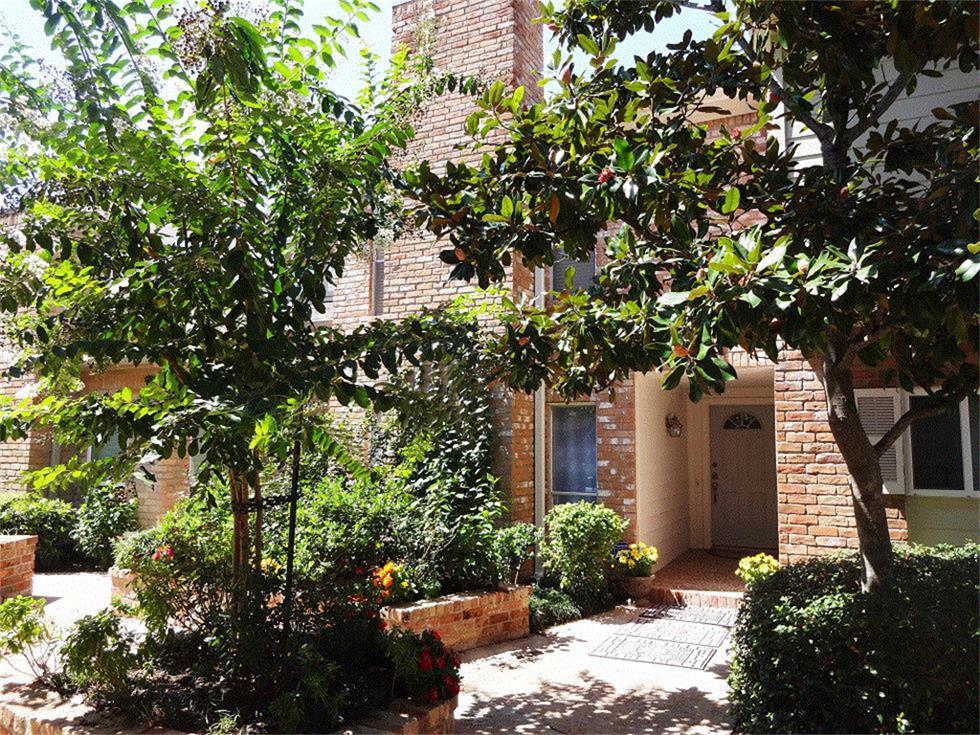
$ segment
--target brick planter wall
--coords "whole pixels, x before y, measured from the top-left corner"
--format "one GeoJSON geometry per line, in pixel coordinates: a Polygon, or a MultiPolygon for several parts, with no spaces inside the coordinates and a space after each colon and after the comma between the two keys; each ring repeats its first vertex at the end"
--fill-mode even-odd
{"type": "Polygon", "coordinates": [[[385,608],[381,616],[392,626],[420,633],[427,628],[436,631],[447,646],[460,651],[524,637],[530,634],[528,609],[530,586],[517,586],[495,592],[460,593],[400,606],[385,608]]]}
{"type": "Polygon", "coordinates": [[[458,696],[434,705],[420,705],[403,699],[395,700],[386,707],[374,710],[359,721],[353,730],[344,731],[353,733],[366,732],[391,733],[395,735],[447,735],[454,732],[454,713],[458,703],[458,696]]]}
{"type": "Polygon", "coordinates": [[[0,535],[0,600],[22,595],[30,595],[32,591],[35,549],[38,539],[36,535],[0,535]]]}
{"type": "Polygon", "coordinates": [[[111,598],[120,600],[129,604],[136,604],[136,599],[132,589],[132,585],[135,575],[131,570],[112,566],[107,573],[109,578],[111,591],[111,598]]]}

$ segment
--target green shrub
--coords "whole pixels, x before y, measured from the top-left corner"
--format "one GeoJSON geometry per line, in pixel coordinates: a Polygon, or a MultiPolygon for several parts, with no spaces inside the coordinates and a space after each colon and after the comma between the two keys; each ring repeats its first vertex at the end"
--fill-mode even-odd
{"type": "Polygon", "coordinates": [[[582,612],[575,604],[569,596],[557,589],[535,586],[532,590],[529,602],[530,627],[532,632],[540,632],[549,627],[582,618],[582,612]]]}
{"type": "Polygon", "coordinates": [[[0,602],[0,658],[8,662],[10,656],[23,656],[30,673],[38,680],[50,680],[51,672],[51,659],[55,645],[54,632],[45,615],[45,604],[44,600],[23,596],[17,596],[0,602]]]}
{"type": "Polygon", "coordinates": [[[897,549],[893,589],[874,595],[860,593],[860,561],[853,555],[816,559],[784,567],[771,574],[754,580],[748,590],[733,633],[732,670],[729,680],[736,729],[741,732],[976,732],[978,705],[977,610],[980,545],[959,547],[897,549]]]}
{"type": "Polygon", "coordinates": [[[525,561],[531,557],[535,548],[540,542],[541,535],[540,530],[531,524],[525,523],[515,523],[497,530],[494,542],[501,565],[508,581],[516,584],[521,567],[525,561]]]}
{"type": "Polygon", "coordinates": [[[104,484],[91,488],[88,492],[83,503],[78,512],[77,524],[72,534],[82,552],[98,566],[106,569],[113,561],[113,546],[116,539],[125,533],[137,529],[136,508],[137,501],[121,487],[104,484]]]}
{"type": "Polygon", "coordinates": [[[76,524],[76,510],[66,502],[31,494],[6,498],[0,501],[0,534],[29,534],[39,536],[35,554],[35,567],[37,571],[49,571],[61,569],[78,560],[79,554],[77,544],[72,535],[76,524]]]}
{"type": "Polygon", "coordinates": [[[298,520],[297,543],[297,559],[299,567],[313,575],[325,576],[361,573],[398,558],[395,528],[399,516],[404,513],[409,500],[405,493],[383,489],[371,482],[357,481],[347,482],[341,477],[328,477],[305,493],[298,520]]]}
{"type": "Polygon", "coordinates": [[[545,579],[549,586],[556,586],[571,597],[578,606],[586,610],[596,609],[607,590],[606,573],[610,565],[613,546],[621,538],[627,527],[627,522],[606,506],[583,501],[555,506],[547,515],[545,521],[545,536],[542,548],[545,579]]]}
{"type": "Polygon", "coordinates": [[[61,651],[61,659],[64,672],[73,683],[86,691],[98,701],[116,702],[127,697],[131,684],[128,674],[139,662],[135,636],[123,628],[119,618],[109,609],[95,614],[82,617],[68,633],[61,651]]]}

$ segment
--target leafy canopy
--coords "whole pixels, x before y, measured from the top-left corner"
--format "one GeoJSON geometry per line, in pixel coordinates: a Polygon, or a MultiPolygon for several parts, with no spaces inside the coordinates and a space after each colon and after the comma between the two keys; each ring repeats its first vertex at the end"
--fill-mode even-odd
{"type": "MultiPolygon", "coordinates": [[[[245,18],[232,3],[207,3],[195,10],[173,0],[135,1],[122,7],[109,0],[32,0],[63,63],[52,72],[12,36],[0,57],[0,186],[6,207],[19,213],[19,223],[0,234],[7,255],[0,269],[0,305],[22,354],[7,375],[35,374],[45,397],[7,405],[0,428],[0,441],[46,426],[64,446],[99,445],[118,433],[123,454],[85,463],[80,456],[34,475],[36,485],[124,476],[137,464],[175,453],[207,453],[207,472],[223,467],[257,478],[257,451],[283,449],[274,442],[310,397],[366,405],[387,400],[383,385],[373,385],[383,367],[395,372],[403,359],[417,362],[453,339],[453,326],[429,311],[399,324],[377,322],[344,334],[317,320],[325,307],[327,289],[370,241],[382,246],[402,227],[389,158],[411,139],[410,117],[421,99],[456,81],[433,77],[423,54],[412,60],[403,51],[394,56],[389,73],[379,77],[365,51],[369,79],[355,102],[336,95],[329,76],[375,5],[367,0],[343,2],[344,18],[323,18],[308,37],[300,34],[301,2],[277,0],[245,18]],[[160,368],[140,391],[77,394],[79,374],[121,364],[160,368]]],[[[328,452],[335,445],[322,432],[315,437],[328,452]]]]}
{"type": "Polygon", "coordinates": [[[855,3],[740,1],[729,7],[707,2],[720,24],[712,38],[697,42],[689,32],[663,52],[652,51],[622,64],[615,60],[617,41],[699,4],[668,1],[572,0],[559,9],[546,5],[543,17],[568,45],[589,59],[585,71],[556,51],[546,100],[525,108],[499,85],[484,92],[468,128],[488,150],[476,165],[451,165],[439,176],[424,164],[406,175],[405,185],[421,203],[419,219],[450,243],[442,255],[458,279],[498,280],[515,253],[529,266],[548,265],[559,251],[585,259],[600,241],[608,258],[590,292],[564,292],[543,309],[524,304],[513,306],[499,348],[503,372],[513,386],[532,388],[544,380],[570,395],[605,387],[634,370],[661,369],[666,388],[687,377],[694,400],[736,376],[725,355],[737,347],[775,359],[781,347],[801,350],[808,359],[832,353],[843,370],[863,361],[907,389],[921,385],[953,397],[976,387],[978,245],[976,239],[977,101],[933,110],[921,123],[899,119],[878,125],[893,103],[914,92],[923,79],[977,70],[977,6],[971,2],[855,3]],[[815,165],[799,164],[767,131],[791,117],[811,128],[820,142],[821,160],[815,165]],[[742,130],[709,131],[704,113],[720,114],[729,100],[745,100],[758,110],[757,120],[742,130]]]}

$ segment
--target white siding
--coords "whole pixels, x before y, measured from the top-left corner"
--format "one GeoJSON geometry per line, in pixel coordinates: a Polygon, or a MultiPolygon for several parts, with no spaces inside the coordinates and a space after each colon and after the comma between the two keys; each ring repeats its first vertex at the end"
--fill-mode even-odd
{"type": "MultiPolygon", "coordinates": [[[[963,74],[955,66],[948,70],[944,70],[941,78],[918,77],[916,90],[911,96],[901,95],[883,117],[882,126],[894,119],[906,125],[920,121],[923,126],[933,121],[931,110],[938,107],[946,107],[956,103],[978,99],[980,95],[980,74],[963,74]]],[[[796,162],[799,167],[819,166],[821,162],[819,144],[812,132],[806,126],[792,120],[787,127],[785,144],[797,146],[796,162]]],[[[888,80],[895,77],[894,71],[888,71],[888,80]]]]}

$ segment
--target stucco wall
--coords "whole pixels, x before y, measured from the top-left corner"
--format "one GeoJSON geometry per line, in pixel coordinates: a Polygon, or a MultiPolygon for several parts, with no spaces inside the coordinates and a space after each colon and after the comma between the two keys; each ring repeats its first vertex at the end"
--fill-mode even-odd
{"type": "Polygon", "coordinates": [[[674,413],[686,426],[687,390],[683,385],[672,391],[665,391],[660,388],[660,376],[654,372],[635,376],[636,450],[637,536],[639,540],[658,547],[661,567],[689,548],[688,517],[688,433],[677,438],[668,436],[665,426],[666,416],[674,413]]]}

